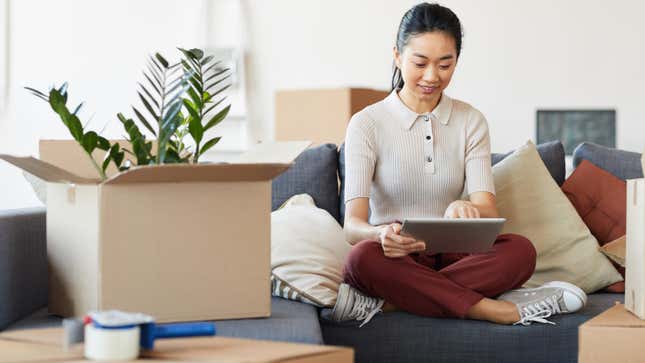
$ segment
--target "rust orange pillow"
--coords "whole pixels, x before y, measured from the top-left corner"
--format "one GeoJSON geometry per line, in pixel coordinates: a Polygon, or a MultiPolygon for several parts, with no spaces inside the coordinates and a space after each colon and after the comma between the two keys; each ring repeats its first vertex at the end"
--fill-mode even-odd
{"type": "MultiPolygon", "coordinates": [[[[562,186],[562,190],[569,199],[591,232],[602,246],[626,234],[626,182],[584,159],[562,186]]],[[[606,290],[612,292],[624,292],[624,282],[619,282],[609,286],[606,290]]],[[[613,263],[623,277],[625,272],[623,267],[613,263]]]]}

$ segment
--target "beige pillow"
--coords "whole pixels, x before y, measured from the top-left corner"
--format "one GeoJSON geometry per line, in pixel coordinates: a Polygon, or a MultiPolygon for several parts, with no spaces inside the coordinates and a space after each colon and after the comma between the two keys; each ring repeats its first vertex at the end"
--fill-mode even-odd
{"type": "Polygon", "coordinates": [[[552,280],[566,281],[575,284],[589,294],[623,279],[606,257],[598,249],[598,243],[579,216],[571,203],[554,181],[540,158],[535,145],[530,141],[493,167],[497,205],[501,216],[508,219],[502,233],[513,233],[521,235],[531,240],[537,251],[537,262],[534,274],[524,286],[535,287],[552,280]]]}
{"type": "Polygon", "coordinates": [[[322,307],[332,307],[335,303],[339,285],[342,281],[342,269],[351,246],[346,242],[342,228],[336,220],[326,211],[316,207],[311,196],[304,194],[300,194],[292,197],[279,209],[271,213],[271,255],[272,277],[272,294],[290,299],[309,303],[322,307]]]}

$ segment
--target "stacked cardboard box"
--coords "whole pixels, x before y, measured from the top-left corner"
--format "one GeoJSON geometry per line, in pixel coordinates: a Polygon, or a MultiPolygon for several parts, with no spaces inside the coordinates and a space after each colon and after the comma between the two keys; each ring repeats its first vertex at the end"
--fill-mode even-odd
{"type": "Polygon", "coordinates": [[[579,328],[579,363],[621,362],[645,362],[645,349],[642,343],[645,339],[645,322],[626,310],[623,304],[616,305],[599,315],[583,324],[579,328]]]}
{"type": "Polygon", "coordinates": [[[304,140],[311,140],[314,144],[329,143],[341,144],[344,140],[346,127],[352,115],[369,105],[384,99],[389,93],[385,91],[357,88],[342,88],[336,89],[300,90],[279,91],[276,93],[275,108],[275,138],[279,141],[304,140]]]}

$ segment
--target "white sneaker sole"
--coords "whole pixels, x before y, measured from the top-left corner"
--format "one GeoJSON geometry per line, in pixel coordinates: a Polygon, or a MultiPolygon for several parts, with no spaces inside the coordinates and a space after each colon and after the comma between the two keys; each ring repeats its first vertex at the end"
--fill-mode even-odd
{"type": "Polygon", "coordinates": [[[347,308],[347,301],[339,301],[342,300],[346,300],[349,293],[350,286],[344,283],[339,286],[339,290],[337,296],[337,300],[332,311],[331,317],[333,321],[337,321],[338,322],[343,320],[339,317],[346,315],[345,309],[347,308]],[[344,311],[340,311],[341,308],[344,311]]]}
{"type": "Polygon", "coordinates": [[[582,303],[582,307],[586,306],[587,300],[587,295],[583,290],[576,286],[570,283],[562,281],[552,281],[546,283],[541,286],[546,287],[552,287],[561,288],[575,295],[582,303]]]}

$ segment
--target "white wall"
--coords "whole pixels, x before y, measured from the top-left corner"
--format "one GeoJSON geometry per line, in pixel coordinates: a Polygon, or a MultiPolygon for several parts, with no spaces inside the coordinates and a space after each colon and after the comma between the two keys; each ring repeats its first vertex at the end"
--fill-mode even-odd
{"type": "MultiPolygon", "coordinates": [[[[279,89],[324,88],[351,86],[389,88],[392,48],[397,27],[403,13],[418,1],[402,0],[213,0],[216,4],[208,15],[201,0],[114,0],[110,1],[64,0],[12,0],[11,61],[12,72],[9,114],[0,117],[0,152],[35,154],[38,138],[68,138],[68,133],[47,106],[21,89],[26,85],[44,89],[54,82],[69,81],[72,101],[86,100],[85,119],[93,114],[92,126],[99,129],[108,121],[108,137],[120,137],[121,131],[113,116],[120,111],[130,112],[128,105],[136,102],[135,82],[140,80],[144,57],[154,50],[162,50],[169,55],[175,45],[204,46],[205,38],[221,39],[219,16],[229,20],[236,14],[222,14],[221,8],[239,8],[243,22],[239,39],[246,51],[246,72],[248,131],[252,141],[269,140],[273,138],[274,92],[279,89]],[[240,2],[236,5],[220,5],[224,1],[240,2]],[[214,22],[207,27],[203,19],[214,22]]],[[[494,151],[510,150],[535,134],[535,111],[539,108],[617,108],[617,147],[638,151],[645,147],[645,128],[641,108],[645,78],[645,24],[642,20],[645,3],[635,0],[572,0],[512,1],[448,0],[441,3],[452,8],[461,19],[465,30],[464,48],[458,69],[448,93],[481,109],[489,120],[494,151]]],[[[18,170],[0,161],[0,209],[37,205],[37,201],[18,170]]],[[[239,126],[221,125],[237,133],[239,126]]]]}
{"type": "MultiPolygon", "coordinates": [[[[0,153],[37,155],[37,143],[40,138],[69,139],[69,133],[48,105],[29,94],[23,87],[28,86],[46,91],[52,84],[60,85],[64,81],[69,81],[70,104],[86,101],[80,118],[84,122],[91,119],[90,128],[97,130],[105,128],[105,136],[118,139],[124,134],[115,114],[120,112],[133,117],[130,105],[137,103],[136,82],[144,81],[141,73],[148,55],[160,50],[168,59],[179,58],[175,46],[192,47],[205,47],[205,3],[200,0],[121,0],[99,1],[67,0],[11,0],[11,43],[10,56],[11,78],[9,110],[0,119],[0,153]]],[[[0,161],[0,209],[40,205],[18,169],[0,161]]]]}
{"type": "MultiPolygon", "coordinates": [[[[645,3],[637,0],[600,1],[596,0],[552,0],[530,1],[504,0],[489,1],[471,0],[446,0],[441,3],[451,8],[461,19],[465,32],[462,56],[448,93],[479,108],[488,117],[494,151],[510,150],[535,135],[535,111],[539,108],[615,108],[617,112],[617,147],[641,152],[645,146],[645,128],[643,103],[645,76],[645,24],[642,20],[645,3]]],[[[404,12],[419,1],[326,0],[310,1],[284,0],[248,0],[247,4],[251,37],[250,84],[249,104],[255,139],[270,139],[273,134],[273,93],[278,89],[361,86],[389,89],[391,66],[391,51],[399,21],[404,12]]]]}

